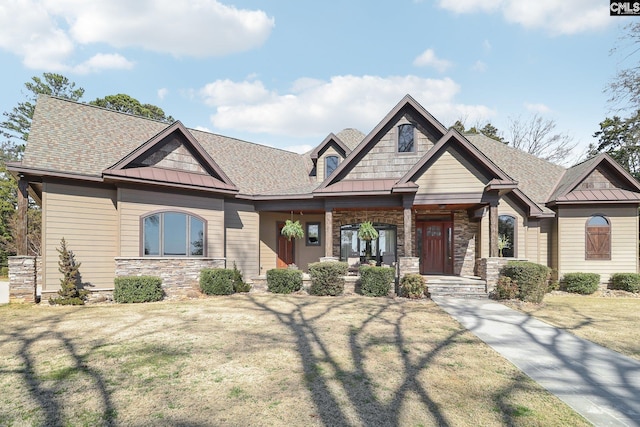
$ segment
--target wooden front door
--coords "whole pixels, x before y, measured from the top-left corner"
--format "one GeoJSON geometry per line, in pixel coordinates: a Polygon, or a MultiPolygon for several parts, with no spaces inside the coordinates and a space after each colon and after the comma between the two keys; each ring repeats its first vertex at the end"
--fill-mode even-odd
{"type": "Polygon", "coordinates": [[[452,247],[453,225],[451,221],[427,221],[416,223],[416,243],[417,253],[420,259],[420,274],[453,274],[453,258],[452,247]]]}
{"type": "Polygon", "coordinates": [[[278,222],[276,227],[277,231],[277,268],[287,268],[288,265],[294,263],[294,240],[289,240],[280,233],[285,224],[282,222],[278,222]]]}

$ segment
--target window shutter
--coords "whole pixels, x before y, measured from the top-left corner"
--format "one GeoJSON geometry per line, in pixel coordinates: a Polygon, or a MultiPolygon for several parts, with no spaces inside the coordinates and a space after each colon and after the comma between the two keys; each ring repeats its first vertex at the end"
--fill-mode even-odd
{"type": "Polygon", "coordinates": [[[607,260],[611,258],[610,247],[610,226],[588,226],[586,230],[586,259],[597,260],[607,260]]]}

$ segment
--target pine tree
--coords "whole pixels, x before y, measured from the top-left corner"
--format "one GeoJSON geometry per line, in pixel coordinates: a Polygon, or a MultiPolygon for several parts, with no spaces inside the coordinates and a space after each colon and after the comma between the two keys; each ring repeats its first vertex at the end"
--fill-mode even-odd
{"type": "Polygon", "coordinates": [[[74,253],[67,249],[66,241],[63,236],[60,244],[60,248],[55,248],[59,254],[58,270],[63,276],[60,280],[61,289],[58,292],[59,297],[50,300],[51,304],[72,305],[83,305],[88,295],[88,291],[83,289],[79,289],[78,285],[80,281],[79,269],[82,264],[76,262],[74,253]]]}

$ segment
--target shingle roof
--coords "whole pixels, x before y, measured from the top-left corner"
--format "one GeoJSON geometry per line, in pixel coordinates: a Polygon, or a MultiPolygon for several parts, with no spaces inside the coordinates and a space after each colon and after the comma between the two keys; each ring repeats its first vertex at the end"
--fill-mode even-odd
{"type": "Polygon", "coordinates": [[[549,162],[480,134],[472,134],[464,136],[506,173],[518,183],[518,188],[536,203],[541,206],[548,201],[550,195],[565,172],[565,168],[549,162]]]}
{"type": "Polygon", "coordinates": [[[364,139],[366,135],[360,131],[356,129],[352,128],[346,128],[335,135],[351,150],[352,150],[364,139]]]}
{"type": "MultiPolygon", "coordinates": [[[[101,176],[103,171],[166,128],[168,124],[54,97],[41,96],[38,101],[33,119],[32,130],[22,161],[23,166],[43,170],[78,173],[82,175],[101,176]]],[[[299,154],[223,136],[189,129],[189,131],[244,194],[259,194],[266,191],[275,192],[309,182],[310,164],[299,154]]]]}

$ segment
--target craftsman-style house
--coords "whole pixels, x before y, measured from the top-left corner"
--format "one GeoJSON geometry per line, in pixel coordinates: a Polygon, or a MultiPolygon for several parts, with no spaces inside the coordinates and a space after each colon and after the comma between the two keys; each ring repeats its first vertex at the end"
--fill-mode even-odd
{"type": "Polygon", "coordinates": [[[248,279],[263,275],[270,269],[295,264],[302,269],[321,259],[341,259],[353,266],[373,258],[379,265],[398,266],[400,276],[408,271],[451,276],[479,276],[491,282],[496,266],[510,259],[525,259],[552,267],[558,277],[568,272],[585,271],[599,273],[605,282],[612,272],[638,272],[638,207],[640,203],[640,184],[608,156],[603,154],[568,169],[545,161],[481,135],[464,135],[446,128],[410,96],[406,96],[366,136],[353,128],[330,134],[313,151],[302,155],[192,129],[176,122],[171,125],[44,95],[38,101],[23,161],[10,165],[11,172],[19,178],[22,197],[29,193],[42,208],[42,257],[38,277],[43,296],[58,290],[57,248],[63,236],[81,264],[82,281],[93,291],[111,290],[116,275],[153,274],[162,276],[168,286],[192,286],[202,266],[237,266],[248,279]],[[300,220],[305,230],[305,239],[289,241],[278,233],[286,219],[300,220]],[[356,235],[361,222],[372,221],[380,236],[367,247],[356,235]]]}

